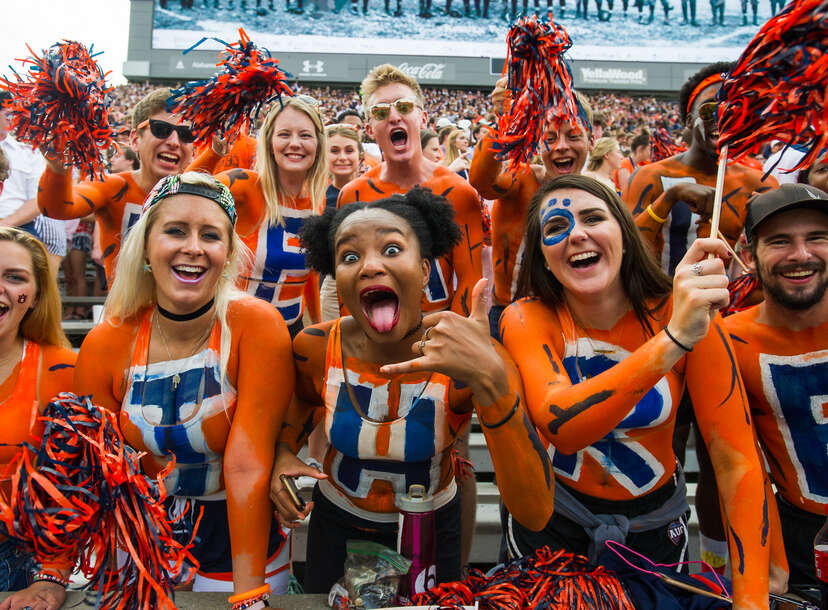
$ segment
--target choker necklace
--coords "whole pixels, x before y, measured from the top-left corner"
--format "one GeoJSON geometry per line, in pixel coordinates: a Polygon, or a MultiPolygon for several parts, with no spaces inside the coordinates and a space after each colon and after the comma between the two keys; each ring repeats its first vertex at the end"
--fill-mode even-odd
{"type": "Polygon", "coordinates": [[[188,321],[195,319],[203,315],[212,308],[215,299],[211,298],[206,304],[191,313],[183,314],[176,314],[165,309],[158,304],[156,304],[156,308],[161,315],[166,318],[177,322],[188,321]]]}

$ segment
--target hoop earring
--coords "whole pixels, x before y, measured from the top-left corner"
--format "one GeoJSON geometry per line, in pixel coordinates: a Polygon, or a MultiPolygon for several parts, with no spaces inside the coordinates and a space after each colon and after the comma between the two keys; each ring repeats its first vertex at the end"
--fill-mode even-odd
{"type": "Polygon", "coordinates": [[[144,272],[149,273],[151,273],[151,266],[149,262],[148,261],[144,263],[143,268],[144,272]]]}

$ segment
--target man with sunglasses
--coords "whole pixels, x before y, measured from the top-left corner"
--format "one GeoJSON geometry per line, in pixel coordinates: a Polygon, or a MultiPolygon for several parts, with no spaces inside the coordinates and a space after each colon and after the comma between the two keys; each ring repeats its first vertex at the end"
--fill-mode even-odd
{"type": "Polygon", "coordinates": [[[123,238],[128,230],[141,214],[141,206],[151,188],[164,176],[183,172],[192,159],[194,136],[189,126],[179,124],[175,116],[166,111],[166,101],[170,94],[169,88],[153,89],[133,109],[130,145],[137,153],[140,161],[140,170],[105,175],[103,180],[86,181],[73,186],[71,172],[56,155],[47,159],[47,167],[40,179],[38,204],[43,213],[49,217],[64,219],[80,218],[94,212],[99,227],[105,268],[108,280],[112,281],[116,258],[123,238]]]}
{"type": "MultiPolygon", "coordinates": [[[[430,278],[423,295],[423,311],[427,313],[449,309],[463,316],[469,315],[473,287],[482,276],[482,251],[484,243],[482,209],[478,195],[468,182],[446,167],[429,160],[423,154],[420,135],[427,123],[423,94],[417,81],[393,66],[386,64],[373,68],[361,83],[362,101],[366,118],[365,131],[379,145],[384,161],[342,188],[338,202],[339,206],[358,201],[370,201],[385,198],[395,193],[403,194],[418,185],[431,189],[435,194],[443,195],[455,209],[455,221],[460,227],[462,238],[448,255],[432,262],[430,278]]],[[[475,520],[476,488],[474,473],[456,475],[461,500],[462,558],[464,565],[468,562],[475,520]]],[[[458,437],[456,448],[462,458],[469,458],[469,426],[458,437]]]]}
{"type": "MultiPolygon", "coordinates": [[[[680,117],[690,133],[688,150],[663,160],[640,167],[623,187],[622,197],[635,218],[644,239],[652,244],[663,269],[672,277],[678,263],[696,238],[710,236],[710,220],[713,204],[718,166],[716,108],[715,97],[723,78],[733,64],[719,61],[703,68],[686,81],[679,94],[680,117]]],[[[699,516],[702,559],[719,571],[724,572],[728,551],[720,515],[717,489],[711,463],[703,440],[695,425],[696,449],[700,472],[695,504],[699,516]]],[[[726,170],[719,231],[733,247],[744,229],[747,201],[754,192],[778,187],[777,181],[772,176],[763,181],[761,172],[737,163],[729,163],[726,170]]],[[[693,416],[692,406],[686,393],[677,411],[674,438],[674,449],[682,462],[693,416]]]]}

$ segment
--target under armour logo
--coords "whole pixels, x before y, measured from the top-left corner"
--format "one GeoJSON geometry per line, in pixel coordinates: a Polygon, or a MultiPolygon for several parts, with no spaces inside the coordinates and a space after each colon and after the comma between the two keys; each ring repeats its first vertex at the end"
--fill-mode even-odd
{"type": "Polygon", "coordinates": [[[305,73],[311,72],[322,73],[323,71],[324,63],[323,59],[312,63],[310,60],[303,60],[303,67],[302,71],[305,73]]]}

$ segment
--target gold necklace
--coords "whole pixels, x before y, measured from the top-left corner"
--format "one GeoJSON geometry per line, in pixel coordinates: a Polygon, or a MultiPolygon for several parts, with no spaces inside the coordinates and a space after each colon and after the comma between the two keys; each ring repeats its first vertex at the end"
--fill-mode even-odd
{"type": "MultiPolygon", "coordinates": [[[[173,360],[167,341],[166,337],[161,327],[158,317],[153,314],[154,320],[164,347],[168,355],[168,358],[171,362],[173,360]]],[[[196,344],[194,348],[190,350],[190,355],[198,351],[198,350],[211,333],[213,325],[212,321],[208,326],[206,334],[202,336],[196,344]]],[[[180,376],[177,371],[173,376],[172,381],[172,388],[175,392],[180,382],[180,376]]]]}

